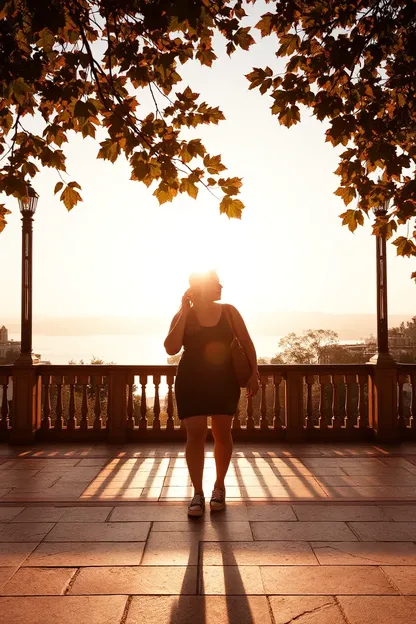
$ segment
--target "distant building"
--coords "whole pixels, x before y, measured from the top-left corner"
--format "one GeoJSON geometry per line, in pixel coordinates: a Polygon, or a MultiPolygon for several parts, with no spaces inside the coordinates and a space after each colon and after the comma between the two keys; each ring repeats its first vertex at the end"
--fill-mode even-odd
{"type": "MultiPolygon", "coordinates": [[[[8,337],[8,332],[7,328],[3,325],[0,329],[0,365],[13,364],[20,354],[21,350],[21,341],[9,340],[8,337]]],[[[33,364],[52,364],[48,361],[42,361],[41,354],[33,353],[33,364]]]]}
{"type": "Polygon", "coordinates": [[[21,347],[21,341],[8,340],[8,332],[7,328],[3,325],[0,329],[0,364],[12,363],[17,358],[20,353],[21,347]]]}

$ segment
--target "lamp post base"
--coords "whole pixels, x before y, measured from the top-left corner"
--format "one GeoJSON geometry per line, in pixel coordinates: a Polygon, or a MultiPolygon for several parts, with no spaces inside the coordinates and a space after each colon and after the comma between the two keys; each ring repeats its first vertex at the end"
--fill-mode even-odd
{"type": "Polygon", "coordinates": [[[377,352],[375,355],[370,358],[369,363],[378,366],[387,366],[387,367],[395,365],[396,362],[390,353],[377,352]]]}
{"type": "Polygon", "coordinates": [[[16,361],[15,359],[14,366],[30,366],[34,364],[34,360],[35,360],[33,353],[20,353],[20,354],[16,361]]]}

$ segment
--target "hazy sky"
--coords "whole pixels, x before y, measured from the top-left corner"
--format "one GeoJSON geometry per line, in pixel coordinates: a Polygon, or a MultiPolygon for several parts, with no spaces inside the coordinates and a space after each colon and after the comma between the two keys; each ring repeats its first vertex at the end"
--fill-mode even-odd
{"type": "MultiPolygon", "coordinates": [[[[375,313],[375,241],[369,223],[352,235],[337,216],[345,209],[342,200],[333,194],[338,185],[336,151],[325,141],[324,126],[306,111],[302,123],[289,130],[279,126],[269,109],[269,99],[249,89],[245,75],[252,67],[268,64],[277,67],[273,56],[274,42],[268,39],[249,53],[239,52],[230,58],[222,54],[212,70],[191,64],[182,69],[186,80],[180,90],[188,84],[212,105],[220,105],[226,117],[219,125],[195,130],[195,136],[201,136],[211,154],[221,153],[230,175],[243,176],[244,182],[241,198],[247,206],[241,221],[230,221],[218,213],[218,202],[202,188],[196,201],[181,195],[171,204],[159,206],[150,189],[129,180],[130,172],[126,163],[121,160],[115,164],[96,159],[97,145],[92,139],[83,140],[74,134],[66,147],[68,179],[81,183],[84,202],[68,213],[52,191],[59,178],[56,172],[44,170],[33,183],[40,196],[34,224],[34,316],[158,315],[170,317],[179,305],[181,296],[187,285],[187,274],[202,263],[218,267],[224,286],[223,299],[237,305],[244,315],[258,309],[280,310],[320,310],[332,313],[375,313]]],[[[18,317],[20,313],[21,223],[15,200],[7,197],[6,205],[13,210],[5,230],[0,236],[1,295],[0,318],[18,317]]],[[[396,249],[389,245],[388,276],[390,313],[414,315],[416,307],[416,286],[409,278],[416,262],[396,257],[396,249]]]]}

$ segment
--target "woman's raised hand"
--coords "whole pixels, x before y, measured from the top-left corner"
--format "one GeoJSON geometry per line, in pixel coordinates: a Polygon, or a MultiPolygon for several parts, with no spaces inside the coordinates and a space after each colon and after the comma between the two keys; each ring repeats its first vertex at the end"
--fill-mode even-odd
{"type": "Polygon", "coordinates": [[[182,308],[186,313],[191,307],[191,289],[189,288],[184,294],[182,298],[182,308]]]}

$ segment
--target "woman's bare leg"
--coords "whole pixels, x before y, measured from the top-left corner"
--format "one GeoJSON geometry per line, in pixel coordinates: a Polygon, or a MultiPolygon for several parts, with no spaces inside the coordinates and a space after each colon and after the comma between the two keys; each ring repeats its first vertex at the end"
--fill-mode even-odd
{"type": "Polygon", "coordinates": [[[203,494],[203,487],[202,483],[204,464],[204,453],[205,441],[207,433],[207,416],[192,416],[184,420],[187,432],[187,440],[185,453],[187,464],[195,494],[199,493],[203,494]]]}
{"type": "Polygon", "coordinates": [[[231,427],[233,416],[225,415],[214,415],[212,418],[212,431],[214,439],[214,455],[216,467],[216,479],[214,487],[224,488],[224,482],[231,458],[233,446],[231,427]]]}

